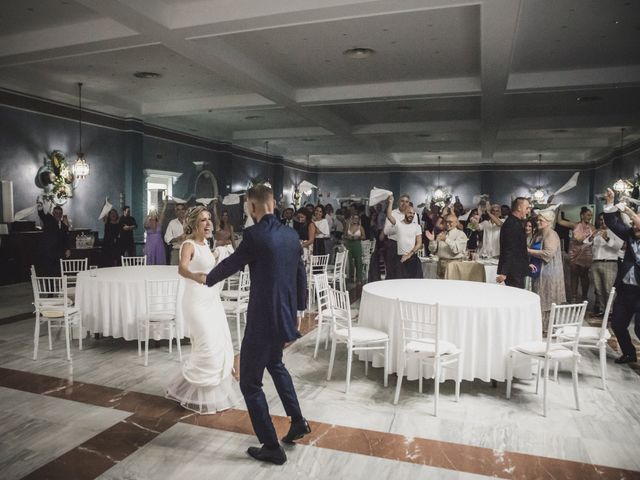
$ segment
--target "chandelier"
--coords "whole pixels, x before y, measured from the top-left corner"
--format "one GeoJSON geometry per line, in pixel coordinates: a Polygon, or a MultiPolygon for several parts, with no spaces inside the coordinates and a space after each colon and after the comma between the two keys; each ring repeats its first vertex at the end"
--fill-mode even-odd
{"type": "MultiPolygon", "coordinates": [[[[619,177],[613,184],[613,189],[616,193],[621,194],[626,194],[629,189],[633,188],[630,182],[619,177]]],[[[620,158],[619,165],[623,163],[624,157],[624,151],[623,147],[624,135],[625,128],[623,127],[621,130],[620,153],[620,158]]],[[[617,171],[620,172],[620,166],[617,171]]]]}
{"type": "Polygon", "coordinates": [[[545,199],[547,195],[546,191],[542,188],[540,175],[541,169],[541,153],[538,156],[538,163],[539,167],[538,172],[538,181],[536,186],[531,193],[531,199],[537,204],[541,204],[545,203],[545,199]]]}
{"type": "Polygon", "coordinates": [[[79,179],[83,179],[90,174],[90,168],[84,157],[84,153],[82,151],[82,89],[82,83],[78,83],[79,109],[79,148],[77,154],[77,158],[72,168],[73,172],[75,178],[79,179]]]}

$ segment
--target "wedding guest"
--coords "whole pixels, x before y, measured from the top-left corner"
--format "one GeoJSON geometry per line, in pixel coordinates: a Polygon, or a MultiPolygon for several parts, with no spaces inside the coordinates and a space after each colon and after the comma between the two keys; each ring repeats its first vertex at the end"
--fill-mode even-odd
{"type": "Polygon", "coordinates": [[[479,223],[477,229],[482,232],[482,242],[480,250],[480,256],[488,258],[496,258],[500,256],[500,232],[503,221],[500,217],[501,213],[501,207],[494,203],[486,214],[487,218],[479,223]]]}
{"type": "Polygon", "coordinates": [[[398,220],[394,214],[392,209],[393,203],[393,196],[389,196],[386,216],[390,226],[385,226],[385,234],[391,235],[395,235],[397,248],[396,253],[397,257],[396,261],[399,266],[397,272],[397,278],[423,278],[421,263],[416,254],[422,247],[422,230],[419,224],[414,221],[415,215],[415,211],[413,207],[409,206],[404,209],[404,219],[398,220]]]}
{"type": "Polygon", "coordinates": [[[480,243],[480,236],[481,234],[478,228],[480,221],[480,216],[477,208],[473,208],[469,214],[468,219],[464,228],[463,227],[463,231],[468,238],[467,249],[469,252],[473,252],[477,251],[480,243]]]}
{"type": "Polygon", "coordinates": [[[137,227],[137,223],[134,217],[130,215],[130,206],[124,206],[122,214],[119,219],[120,227],[119,243],[120,247],[120,254],[126,256],[135,256],[136,254],[133,232],[137,227]]]}
{"type": "Polygon", "coordinates": [[[594,307],[594,312],[596,316],[602,316],[612,287],[615,281],[618,269],[618,253],[623,244],[623,240],[613,233],[606,225],[604,221],[604,215],[600,214],[597,219],[596,226],[596,231],[593,237],[593,260],[592,269],[594,288],[597,308],[594,307]]]}
{"type": "Polygon", "coordinates": [[[286,226],[293,228],[294,226],[294,212],[293,208],[289,207],[285,209],[284,208],[283,214],[281,219],[281,223],[286,226]]]}
{"type": "Polygon", "coordinates": [[[330,242],[330,232],[328,223],[325,218],[325,211],[323,205],[319,205],[315,207],[313,219],[308,226],[308,239],[302,243],[304,248],[312,248],[313,255],[325,255],[331,253],[330,242]]]}
{"type": "Polygon", "coordinates": [[[527,245],[526,234],[522,223],[524,219],[529,213],[530,207],[529,201],[523,197],[517,197],[513,202],[510,210],[511,214],[506,219],[499,232],[499,248],[500,254],[497,273],[496,283],[504,283],[508,286],[525,289],[525,277],[535,269],[530,266],[527,245]]]}
{"type": "Polygon", "coordinates": [[[311,221],[311,217],[306,209],[300,208],[296,213],[294,218],[293,227],[298,234],[300,240],[305,242],[308,238],[308,234],[309,224],[311,221]]]}
{"type": "Polygon", "coordinates": [[[540,250],[529,248],[528,252],[531,256],[542,260],[539,276],[532,283],[532,290],[540,296],[541,308],[545,322],[548,321],[548,316],[550,312],[552,303],[561,304],[566,302],[562,256],[560,240],[552,226],[556,214],[551,210],[543,210],[539,212],[537,219],[538,227],[538,239],[540,239],[542,244],[542,249],[540,250]]]}
{"type": "Polygon", "coordinates": [[[64,214],[61,206],[55,206],[50,213],[44,213],[42,200],[38,199],[37,204],[37,209],[38,215],[42,223],[42,228],[43,232],[41,242],[39,246],[40,254],[39,252],[40,275],[47,276],[60,276],[60,259],[70,256],[68,232],[69,230],[69,222],[68,217],[64,214]]]}
{"type": "Polygon", "coordinates": [[[624,213],[631,219],[632,225],[629,227],[625,225],[613,204],[614,194],[611,189],[607,189],[605,196],[606,200],[606,205],[604,209],[604,220],[608,228],[618,237],[626,242],[627,246],[622,264],[618,269],[614,285],[617,292],[613,307],[612,318],[612,328],[616,336],[623,355],[614,361],[619,364],[637,362],[637,353],[630,336],[628,328],[633,317],[635,314],[635,335],[640,340],[640,216],[628,207],[624,208],[624,213]]]}
{"type": "Polygon", "coordinates": [[[570,243],[569,253],[571,300],[574,303],[581,301],[587,300],[589,285],[589,270],[592,264],[593,255],[591,241],[596,228],[591,224],[593,214],[588,207],[582,206],[580,213],[580,221],[577,223],[567,221],[562,218],[558,219],[558,223],[567,228],[572,228],[572,233],[573,237],[570,243]],[[578,284],[580,283],[582,296],[578,298],[578,284]]]}
{"type": "Polygon", "coordinates": [[[333,206],[329,203],[327,203],[324,208],[325,210],[325,216],[324,218],[326,219],[329,226],[330,233],[334,232],[336,227],[335,226],[335,219],[333,206]]]}
{"type": "Polygon", "coordinates": [[[500,208],[500,218],[502,219],[506,219],[511,212],[510,209],[511,208],[507,205],[501,205],[500,208]]]}
{"type": "MultiPolygon", "coordinates": [[[[362,255],[362,240],[366,238],[365,231],[361,224],[361,218],[357,215],[352,215],[347,228],[343,236],[344,243],[349,253],[349,263],[355,265],[356,279],[356,285],[361,285],[363,276],[362,255]]],[[[352,268],[350,271],[354,271],[352,268]]]]}
{"type": "MultiPolygon", "coordinates": [[[[146,234],[146,240],[144,248],[144,253],[147,259],[147,265],[166,265],[166,258],[165,245],[162,236],[161,226],[163,221],[164,211],[164,207],[160,216],[155,210],[152,210],[145,219],[144,226],[146,234]]],[[[166,207],[166,202],[164,206],[166,207]]]]}
{"type": "Polygon", "coordinates": [[[437,274],[438,278],[444,278],[447,266],[450,262],[463,260],[467,255],[466,247],[468,240],[464,232],[458,229],[458,222],[457,218],[453,213],[446,217],[444,223],[446,229],[436,236],[429,231],[426,235],[430,242],[429,249],[431,253],[438,256],[437,274]]]}
{"type": "Polygon", "coordinates": [[[529,217],[525,222],[524,227],[526,237],[527,247],[529,248],[532,244],[537,233],[537,227],[535,219],[533,217],[529,217]]]}
{"type": "MultiPolygon", "coordinates": [[[[400,266],[398,254],[397,239],[397,230],[391,230],[392,225],[387,215],[385,220],[384,231],[386,238],[384,246],[385,256],[386,279],[393,279],[398,278],[400,266]]],[[[400,196],[398,208],[392,210],[391,214],[397,221],[401,221],[405,219],[405,211],[410,205],[411,201],[409,195],[404,194],[400,196]]],[[[415,215],[412,218],[412,223],[419,224],[415,215]]]]}
{"type": "Polygon", "coordinates": [[[112,208],[104,219],[105,223],[102,250],[105,264],[109,267],[117,266],[120,265],[120,258],[121,254],[119,237],[121,233],[121,229],[118,212],[115,208],[112,208]]]}
{"type": "Polygon", "coordinates": [[[171,245],[170,265],[178,265],[179,261],[179,255],[180,247],[185,238],[183,225],[186,211],[186,205],[178,202],[175,207],[176,218],[172,219],[167,226],[164,237],[165,243],[171,245]]]}
{"type": "Polygon", "coordinates": [[[225,245],[231,245],[235,251],[236,246],[235,237],[233,226],[230,221],[228,211],[223,211],[221,215],[219,224],[216,230],[216,234],[215,238],[216,242],[216,246],[225,245]],[[218,236],[218,231],[220,233],[218,236]]]}

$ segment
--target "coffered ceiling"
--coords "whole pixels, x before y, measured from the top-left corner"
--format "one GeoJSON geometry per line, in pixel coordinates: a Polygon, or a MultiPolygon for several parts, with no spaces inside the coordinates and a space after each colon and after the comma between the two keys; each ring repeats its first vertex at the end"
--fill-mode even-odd
{"type": "Polygon", "coordinates": [[[142,119],[149,123],[214,140],[227,141],[262,152],[269,141],[269,152],[298,163],[329,168],[436,164],[439,156],[443,164],[536,164],[540,153],[546,163],[591,163],[620,144],[620,129],[625,128],[625,143],[640,139],[640,0],[193,0],[3,0],[0,12],[0,87],[74,105],[77,101],[77,82],[83,82],[85,105],[93,110],[142,119]],[[374,50],[364,58],[354,58],[343,53],[356,47],[374,50]],[[135,72],[154,72],[159,78],[135,78],[135,72]]]}

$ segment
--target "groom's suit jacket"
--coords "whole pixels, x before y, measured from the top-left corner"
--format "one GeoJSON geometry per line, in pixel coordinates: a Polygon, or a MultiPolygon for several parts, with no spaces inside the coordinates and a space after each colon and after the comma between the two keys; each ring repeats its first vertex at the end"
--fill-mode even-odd
{"type": "Polygon", "coordinates": [[[294,230],[281,224],[274,214],[264,215],[258,223],[244,230],[243,239],[236,251],[217,266],[207,275],[207,285],[211,286],[249,265],[251,282],[245,340],[273,341],[279,343],[289,342],[299,337],[296,319],[298,310],[304,310],[306,306],[307,285],[305,268],[301,258],[302,251],[298,236],[294,230]]]}

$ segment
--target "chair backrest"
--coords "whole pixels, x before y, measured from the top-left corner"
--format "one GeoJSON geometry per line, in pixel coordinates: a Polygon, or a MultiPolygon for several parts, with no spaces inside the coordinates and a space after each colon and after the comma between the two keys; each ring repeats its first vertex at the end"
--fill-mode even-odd
{"type": "Polygon", "coordinates": [[[331,317],[332,321],[332,331],[334,332],[340,329],[346,329],[348,333],[349,339],[351,336],[352,324],[351,315],[350,300],[348,292],[334,289],[330,289],[329,292],[331,317]]]}
{"type": "Polygon", "coordinates": [[[179,279],[173,279],[171,280],[145,280],[146,302],[147,314],[151,316],[155,314],[175,314],[176,310],[179,279]]]}
{"type": "Polygon", "coordinates": [[[82,259],[60,259],[60,265],[61,275],[68,277],[68,287],[75,287],[77,280],[77,274],[82,271],[86,271],[88,267],[88,258],[82,259]]]}
{"type": "Polygon", "coordinates": [[[240,272],[239,277],[237,288],[237,294],[236,298],[238,302],[248,302],[249,298],[250,284],[250,274],[246,269],[240,272]]]}
{"type": "Polygon", "coordinates": [[[329,255],[328,254],[324,255],[310,255],[309,260],[309,273],[312,278],[313,275],[325,273],[327,272],[327,270],[329,259],[329,255]]]}
{"type": "Polygon", "coordinates": [[[318,308],[318,315],[322,315],[326,311],[330,311],[330,288],[327,273],[317,274],[313,276],[313,279],[315,290],[318,308]]]}
{"type": "Polygon", "coordinates": [[[62,275],[75,275],[80,272],[88,270],[88,261],[87,257],[82,259],[60,259],[60,267],[62,275]]]}
{"type": "Polygon", "coordinates": [[[58,309],[64,309],[68,306],[67,297],[67,276],[57,277],[39,277],[32,274],[31,279],[34,298],[34,305],[37,312],[43,309],[51,310],[54,306],[58,309]]]}
{"type": "Polygon", "coordinates": [[[370,249],[372,241],[370,240],[361,240],[361,242],[362,252],[363,256],[371,254],[370,253],[370,249]]]}
{"type": "Polygon", "coordinates": [[[147,257],[145,256],[135,256],[129,257],[121,256],[121,260],[122,266],[142,266],[147,265],[147,257]]]}
{"type": "Polygon", "coordinates": [[[549,319],[547,338],[547,344],[546,351],[549,352],[552,344],[556,345],[558,344],[572,347],[575,353],[577,352],[579,341],[580,330],[586,313],[588,302],[584,302],[577,304],[558,305],[552,303],[549,319]],[[557,339],[557,330],[561,329],[565,329],[568,327],[575,328],[575,335],[568,339],[557,339]]]}
{"type": "Polygon", "coordinates": [[[348,250],[343,250],[345,251],[340,251],[336,253],[334,267],[334,274],[345,274],[346,265],[348,254],[348,250]]]}
{"type": "Polygon", "coordinates": [[[440,354],[440,341],[439,337],[440,323],[440,308],[439,304],[429,304],[405,301],[396,299],[397,309],[401,323],[404,351],[409,343],[426,344],[433,345],[436,354],[440,354]]]}
{"type": "Polygon", "coordinates": [[[608,298],[604,313],[602,320],[600,335],[600,339],[604,339],[606,334],[607,328],[608,319],[610,315],[613,303],[615,299],[617,293],[615,287],[612,287],[608,298]]]}

